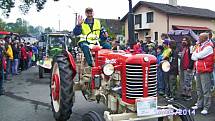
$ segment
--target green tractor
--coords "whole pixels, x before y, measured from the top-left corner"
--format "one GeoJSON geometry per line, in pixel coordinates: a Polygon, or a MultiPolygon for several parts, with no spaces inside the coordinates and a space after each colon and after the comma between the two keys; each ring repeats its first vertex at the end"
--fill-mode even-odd
{"type": "Polygon", "coordinates": [[[42,36],[42,40],[43,44],[41,48],[40,46],[39,59],[38,63],[39,67],[39,78],[43,78],[44,77],[44,73],[50,73],[51,71],[52,65],[52,61],[54,56],[57,55],[62,52],[63,48],[64,49],[68,47],[65,47],[71,43],[71,37],[69,33],[59,32],[52,32],[50,33],[43,33],[42,36]]]}

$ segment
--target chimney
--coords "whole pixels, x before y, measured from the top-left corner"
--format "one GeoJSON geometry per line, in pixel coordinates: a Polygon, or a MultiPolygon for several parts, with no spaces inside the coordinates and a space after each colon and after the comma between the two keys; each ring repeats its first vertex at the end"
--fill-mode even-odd
{"type": "Polygon", "coordinates": [[[177,6],[177,0],[169,0],[169,5],[176,6],[177,6]]]}

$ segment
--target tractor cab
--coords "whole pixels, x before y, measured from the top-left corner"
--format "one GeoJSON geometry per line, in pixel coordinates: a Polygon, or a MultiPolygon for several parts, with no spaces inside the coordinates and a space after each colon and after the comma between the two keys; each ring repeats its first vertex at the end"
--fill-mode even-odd
{"type": "Polygon", "coordinates": [[[42,38],[42,42],[40,52],[39,58],[40,58],[38,65],[39,65],[39,77],[42,78],[44,73],[50,73],[50,69],[52,68],[52,63],[51,65],[54,56],[59,54],[63,51],[61,50],[68,50],[68,46],[70,42],[71,44],[71,39],[68,33],[60,32],[52,32],[50,33],[44,33],[41,38],[42,38]]]}

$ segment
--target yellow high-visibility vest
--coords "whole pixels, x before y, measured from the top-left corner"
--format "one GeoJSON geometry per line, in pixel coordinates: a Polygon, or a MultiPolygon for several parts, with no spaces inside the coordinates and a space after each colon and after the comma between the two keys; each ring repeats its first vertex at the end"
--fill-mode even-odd
{"type": "Polygon", "coordinates": [[[90,34],[89,33],[91,32],[90,26],[84,22],[81,26],[82,26],[82,34],[79,36],[80,38],[79,42],[86,41],[86,37],[88,33],[89,35],[88,34],[87,41],[92,44],[96,44],[96,38],[99,38],[100,34],[101,25],[99,20],[95,19],[94,19],[93,30],[92,29],[93,32],[90,34]],[[97,31],[93,31],[94,30],[95,30],[97,31]]]}

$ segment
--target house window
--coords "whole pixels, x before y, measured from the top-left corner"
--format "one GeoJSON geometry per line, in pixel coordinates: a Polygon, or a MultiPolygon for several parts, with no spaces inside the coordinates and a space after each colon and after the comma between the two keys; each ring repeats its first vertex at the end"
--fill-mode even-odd
{"type": "Polygon", "coordinates": [[[153,12],[149,12],[145,14],[147,14],[147,23],[153,23],[153,12]]]}
{"type": "Polygon", "coordinates": [[[142,26],[142,21],[141,23],[142,17],[142,15],[140,14],[136,15],[135,16],[135,25],[138,25],[139,23],[139,28],[143,27],[142,26]]]}
{"type": "Polygon", "coordinates": [[[155,37],[155,40],[158,40],[158,32],[156,32],[154,33],[155,37]]]}
{"type": "Polygon", "coordinates": [[[135,40],[138,40],[138,33],[135,33],[135,40]]]}

